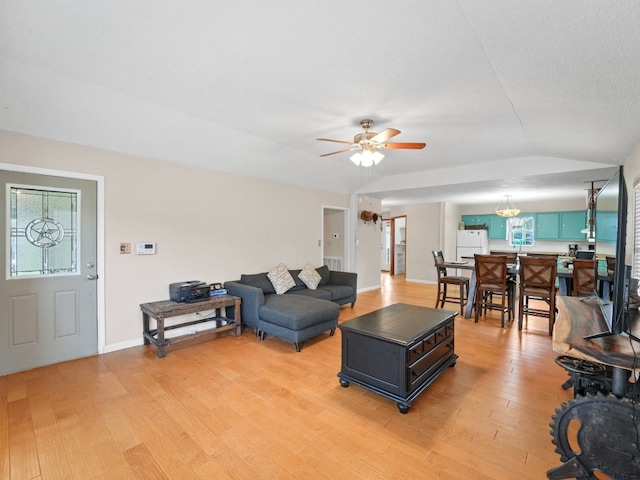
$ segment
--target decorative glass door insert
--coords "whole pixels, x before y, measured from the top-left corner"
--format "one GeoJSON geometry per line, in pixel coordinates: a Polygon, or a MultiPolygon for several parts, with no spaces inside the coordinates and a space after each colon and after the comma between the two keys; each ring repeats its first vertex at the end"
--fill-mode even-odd
{"type": "Polygon", "coordinates": [[[8,278],[78,274],[79,254],[79,238],[80,233],[78,212],[80,201],[80,192],[75,190],[60,190],[32,186],[14,185],[7,185],[9,196],[8,206],[10,210],[9,219],[9,273],[8,278]]]}

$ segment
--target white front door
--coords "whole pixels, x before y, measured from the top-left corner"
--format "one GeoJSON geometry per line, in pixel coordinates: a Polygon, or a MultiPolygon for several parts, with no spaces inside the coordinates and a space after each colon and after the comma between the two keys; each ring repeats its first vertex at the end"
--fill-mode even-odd
{"type": "Polygon", "coordinates": [[[0,170],[0,224],[2,228],[0,241],[0,375],[71,359],[92,355],[98,353],[97,290],[97,223],[97,186],[96,181],[0,170]]]}

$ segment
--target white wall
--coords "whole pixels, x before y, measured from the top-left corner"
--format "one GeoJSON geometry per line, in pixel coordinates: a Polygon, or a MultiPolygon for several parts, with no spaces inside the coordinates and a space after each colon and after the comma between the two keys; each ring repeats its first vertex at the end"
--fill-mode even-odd
{"type": "Polygon", "coordinates": [[[427,283],[435,283],[437,279],[433,258],[432,251],[440,248],[441,242],[441,203],[425,204],[399,206],[391,208],[391,217],[406,215],[406,270],[405,277],[407,281],[427,283]]]}
{"type": "Polygon", "coordinates": [[[355,216],[357,217],[356,230],[356,270],[358,274],[358,284],[359,290],[368,290],[380,288],[381,282],[381,223],[379,220],[375,225],[373,221],[365,222],[360,219],[360,211],[365,210],[373,212],[380,213],[381,209],[381,201],[367,196],[358,196],[355,216]]]}
{"type": "Polygon", "coordinates": [[[239,278],[240,274],[266,271],[281,262],[292,268],[301,268],[307,261],[318,266],[322,260],[321,234],[323,205],[349,208],[350,196],[185,166],[4,132],[0,132],[0,163],[13,164],[103,176],[105,180],[105,295],[106,351],[141,342],[142,323],[139,304],[168,298],[169,283],[194,279],[210,283],[239,278]],[[120,242],[157,242],[157,254],[152,256],[119,255],[120,242]]]}
{"type": "Polygon", "coordinates": [[[457,236],[456,232],[461,218],[461,210],[459,205],[451,203],[441,203],[442,215],[442,225],[443,231],[441,235],[441,241],[440,248],[443,252],[443,255],[446,260],[456,260],[457,256],[457,236]]]}

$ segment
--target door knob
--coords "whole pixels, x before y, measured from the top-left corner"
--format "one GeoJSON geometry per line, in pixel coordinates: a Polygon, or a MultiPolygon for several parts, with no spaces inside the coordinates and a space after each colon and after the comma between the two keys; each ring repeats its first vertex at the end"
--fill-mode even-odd
{"type": "Polygon", "coordinates": [[[98,275],[88,275],[87,278],[89,280],[96,280],[98,277],[98,275]]]}

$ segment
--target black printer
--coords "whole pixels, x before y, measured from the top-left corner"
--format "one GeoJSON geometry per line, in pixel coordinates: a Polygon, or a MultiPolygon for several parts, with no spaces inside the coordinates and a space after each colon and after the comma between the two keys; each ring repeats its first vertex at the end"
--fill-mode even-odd
{"type": "Polygon", "coordinates": [[[210,298],[210,288],[208,284],[195,280],[193,281],[189,281],[174,283],[170,284],[170,299],[178,303],[185,302],[189,303],[206,300],[210,298]]]}

